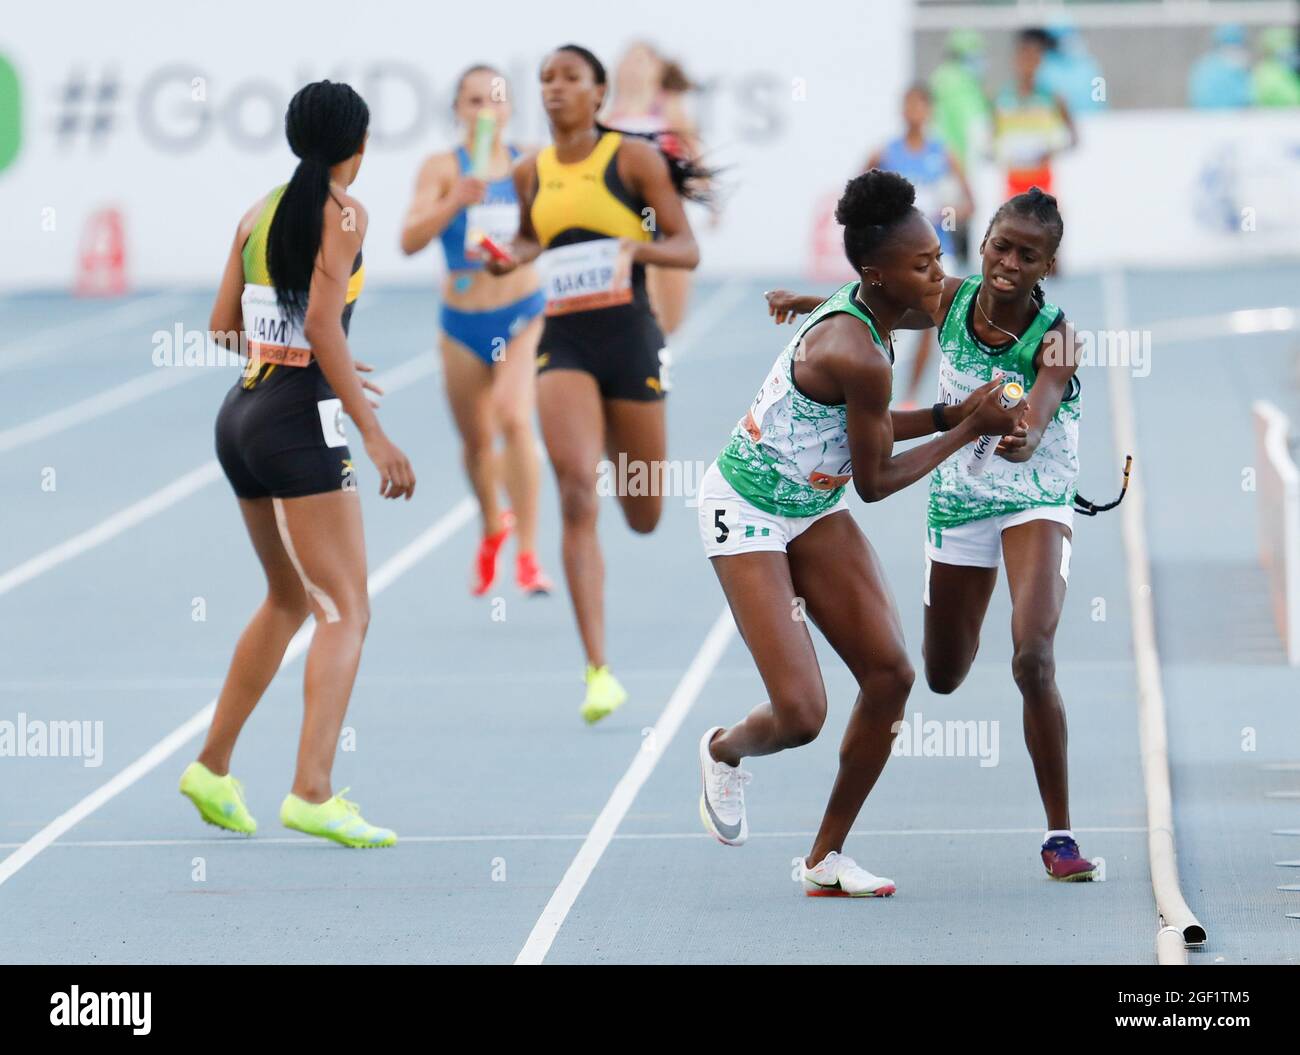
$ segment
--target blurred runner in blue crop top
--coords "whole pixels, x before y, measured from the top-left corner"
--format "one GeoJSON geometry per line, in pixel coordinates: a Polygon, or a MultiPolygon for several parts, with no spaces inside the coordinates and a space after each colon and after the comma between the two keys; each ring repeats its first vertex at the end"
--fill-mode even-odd
{"type": "Polygon", "coordinates": [[[502,139],[511,114],[505,78],[491,66],[475,65],[460,75],[453,108],[464,130],[464,142],[453,151],[432,155],[422,166],[401,234],[403,252],[414,255],[436,238],[442,240],[448,271],[442,292],[441,347],[449,403],[462,439],[464,465],[482,512],[482,538],[472,571],[470,589],[474,596],[486,595],[495,581],[497,555],[512,530],[517,531],[516,582],[528,594],[548,593],[551,585],[537,561],[535,546],[539,463],[532,424],[534,405],[534,362],[544,303],[534,267],[525,265],[500,278],[487,273],[473,235],[480,230],[499,245],[508,245],[517,230],[519,209],[511,172],[521,153],[502,139]],[[486,171],[475,175],[471,153],[481,110],[495,114],[495,130],[486,171]],[[513,509],[503,509],[498,500],[502,484],[513,509]],[[496,451],[498,436],[505,442],[503,458],[496,451]]]}
{"type": "MultiPolygon", "coordinates": [[[[954,237],[967,223],[973,211],[972,196],[960,163],[939,137],[929,130],[934,105],[929,87],[919,83],[909,88],[903,99],[904,134],[888,142],[868,160],[865,171],[874,168],[898,173],[908,179],[916,189],[915,207],[930,220],[939,238],[944,269],[950,273],[964,273],[964,262],[958,258],[958,244],[966,240],[954,237]]],[[[932,330],[921,331],[908,378],[899,409],[913,409],[934,342],[932,330]]]]}

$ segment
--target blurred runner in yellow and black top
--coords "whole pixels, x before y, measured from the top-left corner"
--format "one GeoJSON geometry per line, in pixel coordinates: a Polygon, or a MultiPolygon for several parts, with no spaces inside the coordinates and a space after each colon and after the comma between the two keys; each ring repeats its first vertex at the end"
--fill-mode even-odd
{"type": "Polygon", "coordinates": [[[617,156],[625,135],[611,131],[601,131],[593,149],[581,160],[566,165],[558,160],[554,144],[536,154],[537,188],[529,216],[542,256],[547,319],[538,352],[538,371],[575,368],[593,375],[603,399],[662,400],[668,385],[668,374],[662,357],[664,338],[650,307],[643,263],[630,262],[630,285],[613,283],[623,242],[650,243],[654,232],[645,224],[647,203],[628,189],[620,177],[617,156]]]}
{"type": "Polygon", "coordinates": [[[300,160],[289,182],[254,205],[240,221],[210,317],[212,338],[228,347],[245,346],[250,362],[224,401],[216,422],[217,456],[236,494],[249,537],[267,579],[267,594],[238,641],[203,749],[181,776],[180,789],[208,823],[250,835],[258,828],[245,803],[241,784],[230,775],[230,760],[240,732],[282,663],[287,647],[310,614],[317,620],[306,659],[303,721],[292,788],[280,807],[284,826],[355,847],[392,846],[396,833],[365,822],[356,806],[331,791],[332,764],[369,621],[365,546],[355,477],[342,417],[351,417],[380,476],[380,493],[388,498],[411,497],[416,480],[408,460],[384,434],[364,390],[380,391],[357,374],[370,368],[351,359],[346,328],[363,280],[361,249],[368,222],[366,210],[347,190],[360,168],[368,133],[369,108],[348,85],[323,81],[306,85],[291,100],[284,123],[289,145],[300,160]]]}
{"type": "Polygon", "coordinates": [[[598,464],[605,456],[652,486],[629,488],[620,480],[616,488],[625,518],[634,532],[647,533],[655,528],[661,512],[660,473],[667,454],[663,400],[669,381],[661,359],[664,340],[650,308],[643,266],[693,269],[700,256],[682,205],[682,197],[696,197],[707,173],[687,159],[666,155],[653,140],[609,130],[595,120],[606,93],[606,69],[589,50],[567,44],[547,55],[541,70],[542,93],[553,143],[515,168],[521,229],[510,247],[511,259],[490,261],[488,269],[500,274],[538,258],[547,302],[545,323],[538,351],[538,404],[543,433],[558,483],[563,513],[563,552],[566,576],[587,660],[584,718],[590,722],[605,717],[624,702],[627,694],[609,672],[604,655],[603,562],[596,534],[598,464]]]}

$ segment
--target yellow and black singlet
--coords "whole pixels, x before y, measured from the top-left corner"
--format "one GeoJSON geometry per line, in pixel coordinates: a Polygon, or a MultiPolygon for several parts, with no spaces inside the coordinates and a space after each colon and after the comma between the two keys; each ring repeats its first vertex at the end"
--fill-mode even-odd
{"type": "Polygon", "coordinates": [[[668,389],[668,353],[646,291],[644,265],[633,263],[630,284],[616,289],[613,279],[619,239],[653,242],[655,230],[644,200],[630,192],[618,175],[617,156],[624,137],[616,132],[604,132],[587,158],[572,164],[559,163],[553,145],[539,152],[536,161],[538,185],[530,210],[533,229],[543,250],[538,262],[546,298],[546,317],[537,352],[537,372],[582,371],[593,376],[603,399],[661,401],[668,389]]]}
{"type": "Polygon", "coordinates": [[[617,172],[617,155],[623,136],[616,132],[604,132],[587,158],[571,164],[559,163],[554,144],[540,151],[536,159],[538,183],[530,214],[534,230],[543,249],[553,248],[601,238],[623,238],[650,242],[653,236],[643,223],[645,202],[632,194],[624,185],[617,172]]]}
{"type": "MultiPolygon", "coordinates": [[[[544,252],[539,263],[544,277],[549,276],[547,315],[579,311],[614,303],[603,291],[586,295],[583,288],[590,278],[598,287],[597,271],[614,253],[618,239],[652,242],[654,235],[645,201],[628,190],[618,173],[617,155],[624,138],[619,132],[603,132],[590,154],[579,162],[560,163],[553,144],[540,151],[536,158],[537,188],[530,210],[533,229],[544,252]],[[572,248],[586,243],[604,243],[589,253],[572,248]],[[564,306],[556,310],[556,302],[563,300],[564,306]]],[[[632,296],[622,299],[644,301],[644,267],[637,263],[632,270],[632,296]]]]}
{"type": "MultiPolygon", "coordinates": [[[[267,262],[267,241],[272,221],[287,185],[282,185],[271,192],[241,251],[245,286],[241,300],[249,359],[244,372],[242,386],[248,390],[266,381],[279,366],[305,367],[313,363],[310,348],[300,330],[279,309],[267,262]]],[[[364,285],[365,272],[361,250],[354,260],[347,288],[342,323],[346,335],[355,303],[364,285]]]]}

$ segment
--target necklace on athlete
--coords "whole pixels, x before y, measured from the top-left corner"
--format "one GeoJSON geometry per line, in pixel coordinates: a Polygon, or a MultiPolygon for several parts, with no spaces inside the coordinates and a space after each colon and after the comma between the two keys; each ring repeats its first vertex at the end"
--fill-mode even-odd
{"type": "Polygon", "coordinates": [[[887,344],[891,357],[893,356],[893,336],[894,332],[892,329],[888,330],[881,326],[878,319],[871,308],[861,296],[861,285],[855,293],[853,298],[871,318],[874,323],[887,334],[887,344]]]}
{"type": "Polygon", "coordinates": [[[978,293],[975,298],[976,305],[987,324],[1010,338],[1014,341],[1019,341],[1020,336],[997,325],[989,316],[980,303],[978,293]]]}

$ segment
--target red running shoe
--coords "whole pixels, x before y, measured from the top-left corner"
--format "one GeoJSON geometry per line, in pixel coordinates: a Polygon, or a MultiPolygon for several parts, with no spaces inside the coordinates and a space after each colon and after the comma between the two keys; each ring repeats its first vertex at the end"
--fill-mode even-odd
{"type": "Polygon", "coordinates": [[[1093,862],[1082,858],[1075,839],[1065,836],[1054,836],[1042,845],[1041,852],[1042,860],[1048,874],[1053,879],[1063,881],[1090,881],[1095,878],[1097,870],[1093,862]]]}
{"type": "Polygon", "coordinates": [[[553,584],[541,569],[533,552],[522,552],[517,555],[516,562],[516,579],[518,587],[527,595],[547,595],[553,590],[553,584]]]}
{"type": "Polygon", "coordinates": [[[506,510],[501,519],[502,527],[498,532],[483,537],[479,546],[472,571],[471,594],[475,597],[482,597],[492,586],[496,577],[496,564],[499,551],[510,534],[514,524],[513,514],[506,510]]]}

